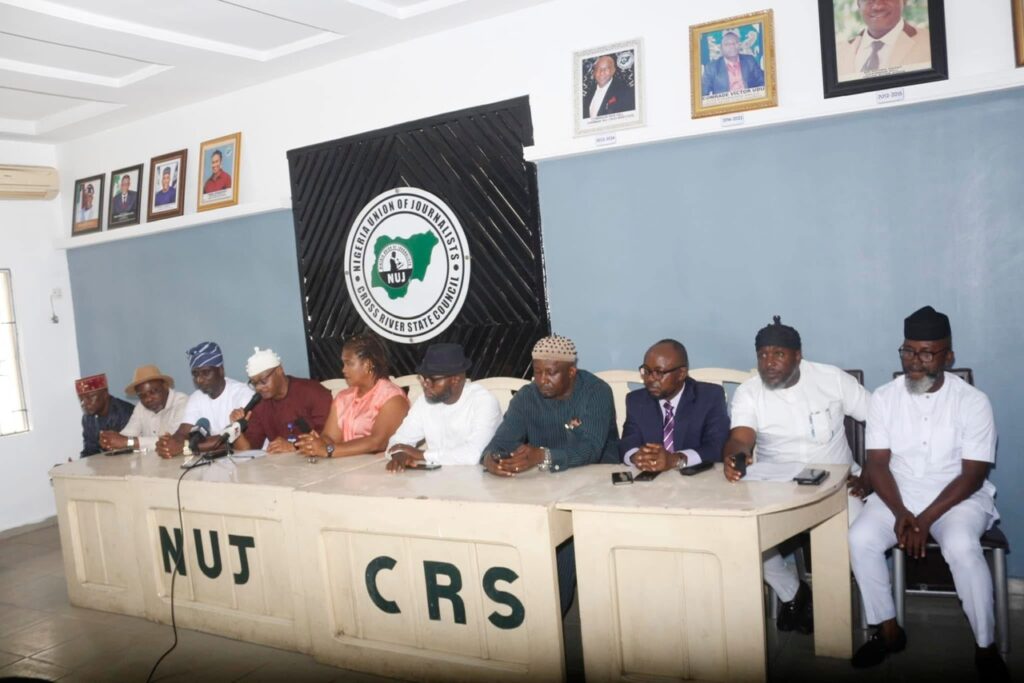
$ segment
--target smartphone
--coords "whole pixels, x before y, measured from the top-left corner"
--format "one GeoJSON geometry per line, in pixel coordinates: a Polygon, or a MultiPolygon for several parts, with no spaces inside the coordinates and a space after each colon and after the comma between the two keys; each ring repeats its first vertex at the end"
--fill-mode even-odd
{"type": "Polygon", "coordinates": [[[490,452],[489,456],[496,461],[500,460],[504,460],[510,458],[512,454],[511,452],[503,449],[498,449],[490,452]]]}
{"type": "Polygon", "coordinates": [[[623,472],[614,472],[611,476],[613,485],[624,485],[633,483],[633,476],[630,472],[627,471],[623,472]]]}
{"type": "Polygon", "coordinates": [[[712,468],[715,464],[711,461],[703,461],[695,465],[679,469],[679,473],[684,476],[692,476],[698,473],[712,468]]]}
{"type": "Polygon", "coordinates": [[[746,454],[742,452],[731,455],[734,468],[739,472],[741,477],[745,476],[747,465],[746,454]]]}
{"type": "Polygon", "coordinates": [[[808,468],[800,472],[794,479],[799,485],[820,485],[829,475],[828,470],[808,468]]]}
{"type": "Polygon", "coordinates": [[[443,466],[438,463],[427,463],[423,461],[416,461],[416,464],[412,465],[406,467],[407,470],[426,470],[430,471],[439,469],[443,466]]]}
{"type": "Polygon", "coordinates": [[[134,452],[134,449],[130,447],[126,447],[124,448],[115,449],[104,451],[102,451],[103,454],[109,456],[116,455],[129,454],[134,452]]]}
{"type": "Polygon", "coordinates": [[[655,471],[642,471],[633,477],[633,482],[647,482],[652,481],[659,476],[661,472],[655,471]]]}

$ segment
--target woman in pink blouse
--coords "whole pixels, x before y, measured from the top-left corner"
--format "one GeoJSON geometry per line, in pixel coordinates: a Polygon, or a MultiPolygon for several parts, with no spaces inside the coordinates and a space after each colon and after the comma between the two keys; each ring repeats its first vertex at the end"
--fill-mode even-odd
{"type": "Polygon", "coordinates": [[[332,458],[366,454],[382,451],[409,411],[409,402],[403,390],[389,380],[388,363],[383,346],[378,338],[368,333],[351,337],[342,348],[342,373],[349,386],[335,397],[322,434],[314,431],[299,437],[298,448],[302,455],[332,458]]]}

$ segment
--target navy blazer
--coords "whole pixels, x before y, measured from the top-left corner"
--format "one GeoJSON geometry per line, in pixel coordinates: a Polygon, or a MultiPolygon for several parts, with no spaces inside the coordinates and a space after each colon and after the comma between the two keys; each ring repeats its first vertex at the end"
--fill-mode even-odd
{"type": "MultiPolygon", "coordinates": [[[[604,99],[598,110],[597,116],[601,116],[616,113],[633,111],[636,107],[634,90],[616,75],[612,78],[604,99]]],[[[582,117],[585,119],[590,118],[590,108],[592,100],[596,93],[597,85],[595,80],[590,91],[584,99],[582,117]]]]}
{"type": "MultiPolygon", "coordinates": [[[[716,462],[721,461],[722,451],[730,430],[730,422],[726,409],[726,400],[723,388],[714,384],[696,381],[688,377],[685,381],[675,418],[674,447],[677,452],[690,449],[697,451],[703,461],[716,462]]],[[[633,449],[648,443],[662,443],[664,416],[660,401],[652,397],[646,389],[642,388],[628,393],[626,400],[626,418],[619,446],[620,456],[633,449]]]]}
{"type": "MultiPolygon", "coordinates": [[[[707,96],[712,94],[729,92],[729,79],[724,57],[711,61],[705,68],[702,81],[702,95],[707,96]]],[[[752,88],[764,86],[764,74],[757,59],[749,55],[739,54],[742,75],[746,88],[752,88]]]]}

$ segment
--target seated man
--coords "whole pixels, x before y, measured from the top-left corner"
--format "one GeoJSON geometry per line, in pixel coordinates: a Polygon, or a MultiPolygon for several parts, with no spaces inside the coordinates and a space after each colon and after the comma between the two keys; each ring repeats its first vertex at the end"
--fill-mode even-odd
{"type": "MultiPolygon", "coordinates": [[[[487,471],[496,475],[508,477],[535,467],[548,472],[555,472],[582,465],[617,462],[618,439],[612,391],[606,383],[587,371],[578,369],[575,345],[570,339],[554,335],[538,340],[532,351],[533,381],[515,394],[496,433],[484,451],[482,462],[487,471]]],[[[566,614],[572,603],[575,583],[575,566],[572,539],[558,549],[557,558],[562,614],[566,614]]]]}
{"type": "Polygon", "coordinates": [[[261,395],[262,401],[246,415],[240,406],[231,412],[229,418],[232,423],[245,418],[249,425],[234,443],[234,450],[263,449],[265,441],[270,441],[265,450],[269,453],[290,453],[296,451],[295,442],[299,434],[313,430],[322,431],[331,407],[331,392],[315,380],[298,378],[285,374],[280,357],[271,349],[257,349],[247,362],[246,372],[250,379],[249,385],[261,395]],[[299,420],[305,421],[305,430],[300,429],[299,420]]]}
{"type": "Polygon", "coordinates": [[[132,382],[125,389],[125,393],[130,396],[137,396],[141,402],[135,406],[127,425],[119,432],[111,430],[100,432],[100,442],[104,449],[112,449],[128,447],[145,451],[155,451],[158,437],[176,430],[181,423],[188,398],[185,394],[173,390],[174,380],[169,376],[163,375],[156,365],[145,365],[136,369],[132,382]]]}
{"type": "Polygon", "coordinates": [[[880,387],[871,399],[866,437],[868,475],[876,494],[868,498],[863,511],[850,530],[851,564],[864,600],[867,621],[880,627],[852,658],[854,667],[874,666],[906,646],[906,635],[897,622],[885,551],[898,543],[911,558],[923,558],[929,533],[939,543],[976,641],[975,662],[984,680],[1009,680],[1009,674],[994,642],[993,584],[979,539],[998,517],[994,502],[995,487],[985,478],[995,458],[997,436],[988,396],[953,374],[943,372],[954,364],[949,318],[927,305],[904,320],[904,342],[899,351],[904,375],[880,387]]]}
{"type": "Polygon", "coordinates": [[[442,465],[474,465],[479,463],[482,452],[493,436],[502,418],[499,403],[490,391],[466,379],[466,371],[472,363],[465,356],[463,346],[455,343],[440,343],[429,346],[417,371],[424,393],[414,404],[396,432],[389,441],[387,453],[389,471],[400,472],[421,462],[442,465]],[[425,439],[426,443],[422,450],[416,446],[425,439]]]}
{"type": "Polygon", "coordinates": [[[109,395],[107,379],[104,373],[75,380],[75,387],[84,414],[81,421],[83,438],[83,448],[80,455],[86,457],[102,452],[100,441],[100,433],[105,430],[120,431],[128,422],[134,408],[132,404],[109,395]]]}
{"type": "Polygon", "coordinates": [[[688,376],[688,357],[685,347],[677,340],[665,339],[649,348],[639,369],[646,388],[630,392],[626,398],[626,418],[619,447],[624,463],[646,471],[658,472],[696,465],[704,461],[720,461],[723,447],[730,431],[724,390],[719,386],[694,380],[688,376]]]}
{"type": "Polygon", "coordinates": [[[245,405],[255,393],[245,384],[225,377],[223,354],[219,346],[213,342],[203,342],[185,352],[190,364],[192,377],[197,390],[189,396],[182,423],[174,433],[161,435],[157,443],[157,454],[163,458],[169,458],[182,454],[185,444],[194,425],[202,418],[209,420],[211,436],[199,444],[199,451],[214,449],[223,442],[216,437],[231,424],[230,416],[235,407],[245,405]]]}
{"type": "MultiPolygon", "coordinates": [[[[866,417],[870,394],[850,375],[837,367],[803,360],[800,335],[794,328],[781,324],[779,316],[774,316],[774,322],[758,331],[755,341],[759,375],[738,386],[732,401],[731,420],[732,428],[724,449],[725,475],[730,481],[737,481],[741,475],[733,466],[732,455],[744,452],[749,463],[756,443],[759,462],[798,462],[806,464],[842,464],[851,466],[849,509],[850,520],[854,519],[862,506],[868,485],[860,476],[845,435],[844,421],[847,414],[862,422],[866,417]]],[[[781,631],[813,632],[813,613],[810,588],[799,580],[795,569],[786,563],[776,548],[764,553],[764,579],[783,603],[777,619],[777,628],[781,631]]]]}

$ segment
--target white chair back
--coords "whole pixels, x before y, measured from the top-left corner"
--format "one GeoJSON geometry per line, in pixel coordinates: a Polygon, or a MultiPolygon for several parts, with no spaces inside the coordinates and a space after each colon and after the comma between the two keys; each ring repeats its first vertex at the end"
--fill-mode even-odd
{"type": "Polygon", "coordinates": [[[346,380],[342,378],[336,378],[322,381],[321,385],[328,389],[331,393],[333,398],[341,391],[348,387],[346,380]]]}
{"type": "Polygon", "coordinates": [[[723,368],[698,368],[689,370],[689,376],[698,381],[716,384],[720,386],[726,383],[731,383],[740,384],[755,376],[756,369],[747,371],[723,368]]]}
{"type": "Polygon", "coordinates": [[[530,382],[522,378],[502,377],[491,377],[476,380],[475,383],[485,388],[493,394],[498,401],[500,406],[502,415],[504,415],[514,394],[520,390],[530,382]]]}
{"type": "Polygon", "coordinates": [[[390,378],[393,382],[406,391],[410,404],[414,403],[423,393],[421,385],[417,374],[411,374],[395,378],[390,378]]]}
{"type": "Polygon", "coordinates": [[[626,417],[626,395],[631,391],[644,385],[638,370],[605,370],[595,373],[597,377],[609,384],[613,393],[617,426],[620,436],[626,417]]]}

